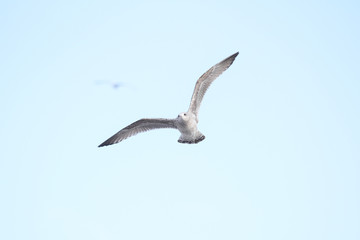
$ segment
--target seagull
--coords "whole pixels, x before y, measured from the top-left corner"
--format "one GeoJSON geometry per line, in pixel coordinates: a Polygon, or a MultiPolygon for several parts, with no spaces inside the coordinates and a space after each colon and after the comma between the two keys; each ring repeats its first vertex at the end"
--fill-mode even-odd
{"type": "Polygon", "coordinates": [[[95,83],[99,85],[102,84],[106,84],[110,86],[115,89],[117,89],[121,87],[125,86],[125,84],[121,82],[116,82],[104,80],[97,80],[95,83]]]}
{"type": "Polygon", "coordinates": [[[197,129],[198,119],[198,114],[201,102],[207,90],[213,81],[226,70],[231,66],[238,54],[238,52],[213,66],[207,71],[197,80],[191,100],[189,108],[187,112],[180,113],[175,119],[155,118],[143,118],[127,126],[118,132],[97,147],[108,146],[122,141],[139,133],[161,128],[171,128],[179,130],[181,134],[178,140],[179,143],[196,144],[204,140],[205,136],[197,129]]]}

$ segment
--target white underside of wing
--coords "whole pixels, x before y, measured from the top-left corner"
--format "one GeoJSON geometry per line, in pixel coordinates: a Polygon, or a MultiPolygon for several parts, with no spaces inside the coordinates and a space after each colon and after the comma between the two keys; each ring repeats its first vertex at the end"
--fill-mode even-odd
{"type": "Polygon", "coordinates": [[[173,128],[177,129],[176,123],[176,119],[166,119],[159,118],[155,119],[141,119],[135,122],[124,128],[118,132],[101,144],[98,146],[100,147],[109,145],[114,144],[126,139],[139,133],[144,132],[155,129],[166,128],[173,128]]]}
{"type": "Polygon", "coordinates": [[[238,54],[238,52],[223,60],[223,61],[217,64],[212,67],[199,78],[196,83],[192,97],[189,109],[188,111],[191,112],[196,115],[196,118],[198,116],[198,112],[203,98],[207,90],[214,80],[226,70],[230,67],[238,54]]]}

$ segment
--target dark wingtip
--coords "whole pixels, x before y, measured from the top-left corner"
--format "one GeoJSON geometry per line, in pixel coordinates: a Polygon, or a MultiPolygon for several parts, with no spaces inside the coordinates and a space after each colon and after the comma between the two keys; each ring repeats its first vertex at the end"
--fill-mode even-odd
{"type": "Polygon", "coordinates": [[[110,145],[112,145],[107,142],[109,141],[106,141],[104,142],[98,146],[99,148],[102,147],[110,145]]]}
{"type": "Polygon", "coordinates": [[[240,52],[237,52],[235,53],[228,58],[234,58],[235,59],[239,53],[240,52]]]}
{"type": "Polygon", "coordinates": [[[240,52],[237,52],[233,54],[222,61],[221,63],[226,62],[230,60],[230,66],[232,64],[239,53],[240,52]]]}
{"type": "Polygon", "coordinates": [[[115,139],[114,140],[114,136],[116,136],[116,133],[115,135],[111,137],[99,145],[98,147],[102,147],[112,145],[121,141],[122,140],[118,141],[115,139]]]}

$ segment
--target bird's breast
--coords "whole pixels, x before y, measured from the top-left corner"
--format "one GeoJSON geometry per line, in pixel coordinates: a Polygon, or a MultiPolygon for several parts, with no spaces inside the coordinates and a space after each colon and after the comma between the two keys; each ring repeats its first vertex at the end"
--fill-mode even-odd
{"type": "Polygon", "coordinates": [[[179,121],[178,128],[181,133],[184,134],[188,135],[193,133],[196,132],[197,132],[197,123],[195,119],[190,119],[187,121],[179,121]]]}

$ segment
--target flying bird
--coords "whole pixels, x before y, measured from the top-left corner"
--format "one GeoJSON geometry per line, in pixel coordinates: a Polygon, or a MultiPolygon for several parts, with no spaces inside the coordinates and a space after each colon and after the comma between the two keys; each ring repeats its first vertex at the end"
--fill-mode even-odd
{"type": "Polygon", "coordinates": [[[205,136],[197,129],[199,108],[205,93],[213,81],[226,70],[231,66],[238,54],[237,52],[212,67],[207,71],[197,80],[191,100],[189,108],[187,112],[180,113],[175,119],[153,118],[143,118],[129,125],[118,132],[97,147],[101,147],[114,144],[122,141],[139,133],[155,129],[164,128],[171,128],[179,130],[181,134],[178,140],[179,143],[195,144],[204,140],[205,136]]]}
{"type": "Polygon", "coordinates": [[[116,82],[104,80],[97,80],[95,83],[98,85],[103,85],[105,84],[110,86],[114,89],[117,89],[121,87],[125,86],[124,83],[120,82],[116,82]]]}

